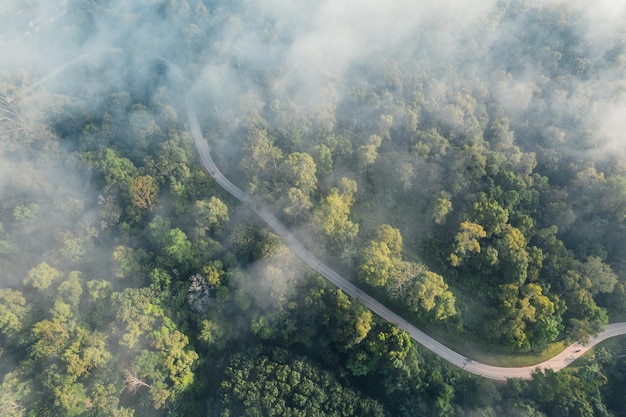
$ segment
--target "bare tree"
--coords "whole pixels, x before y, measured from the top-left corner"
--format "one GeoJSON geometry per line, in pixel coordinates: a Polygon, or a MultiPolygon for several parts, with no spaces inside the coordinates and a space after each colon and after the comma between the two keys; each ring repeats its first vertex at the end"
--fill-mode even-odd
{"type": "Polygon", "coordinates": [[[209,308],[212,285],[207,280],[205,277],[199,274],[195,274],[190,277],[190,284],[188,292],[188,301],[193,309],[199,312],[204,312],[209,308]]]}
{"type": "Polygon", "coordinates": [[[405,261],[401,261],[396,264],[393,272],[385,285],[387,293],[395,299],[403,299],[410,286],[419,275],[426,270],[425,265],[405,261]]]}
{"type": "Polygon", "coordinates": [[[125,371],[124,376],[125,374],[125,382],[128,390],[134,394],[139,387],[145,387],[150,388],[150,385],[140,379],[137,375],[136,370],[131,370],[129,371],[125,371]]]}

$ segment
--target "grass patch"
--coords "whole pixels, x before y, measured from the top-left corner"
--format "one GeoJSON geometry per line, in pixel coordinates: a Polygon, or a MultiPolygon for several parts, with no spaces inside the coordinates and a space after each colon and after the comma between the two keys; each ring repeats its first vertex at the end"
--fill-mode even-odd
{"type": "Polygon", "coordinates": [[[626,321],[626,311],[610,311],[609,314],[609,322],[612,323],[617,323],[626,321]]]}

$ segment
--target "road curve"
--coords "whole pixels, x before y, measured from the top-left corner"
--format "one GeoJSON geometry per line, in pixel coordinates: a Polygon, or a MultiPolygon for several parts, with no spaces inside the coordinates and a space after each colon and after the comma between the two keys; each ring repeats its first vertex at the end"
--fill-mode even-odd
{"type": "MultiPolygon", "coordinates": [[[[180,67],[164,58],[156,57],[167,65],[171,73],[183,87],[189,130],[192,136],[203,167],[224,190],[246,205],[260,217],[280,236],[291,251],[312,268],[347,294],[356,299],[376,314],[385,320],[396,325],[414,340],[452,364],[474,374],[502,382],[510,378],[530,378],[536,369],[550,369],[556,372],[566,367],[583,354],[597,344],[609,338],[626,334],[626,322],[607,325],[605,330],[590,340],[586,346],[575,342],[553,358],[533,366],[521,367],[498,367],[476,362],[454,351],[420,330],[357,287],[328,266],[308,250],[304,246],[272,213],[256,205],[245,193],[226,178],[219,169],[212,158],[208,143],[203,137],[197,115],[195,104],[184,85],[184,76],[180,67]]],[[[89,55],[84,55],[53,71],[22,93],[24,94],[73,65],[85,59],[89,55]]],[[[120,50],[109,50],[105,52],[117,52],[120,50]]]]}
{"type": "MultiPolygon", "coordinates": [[[[609,325],[586,345],[575,343],[569,346],[559,354],[552,358],[536,365],[524,367],[499,367],[476,362],[452,350],[425,333],[354,285],[331,268],[304,247],[300,241],[270,212],[256,205],[245,193],[226,178],[219,169],[212,158],[208,144],[202,135],[194,103],[189,94],[185,92],[185,102],[189,127],[203,167],[223,189],[245,204],[260,217],[282,238],[289,249],[308,265],[343,291],[359,301],[373,312],[385,320],[395,324],[417,342],[449,362],[471,373],[498,381],[505,381],[509,378],[518,378],[529,379],[537,369],[550,369],[556,372],[566,367],[592,347],[609,338],[626,334],[626,323],[618,323],[609,325]]],[[[173,64],[166,61],[168,65],[174,67],[179,75],[181,71],[173,64]]]]}

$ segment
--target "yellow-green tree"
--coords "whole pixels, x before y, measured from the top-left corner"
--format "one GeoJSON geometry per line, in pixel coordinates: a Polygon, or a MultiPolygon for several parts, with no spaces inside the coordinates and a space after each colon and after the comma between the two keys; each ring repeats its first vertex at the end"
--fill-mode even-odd
{"type": "Polygon", "coordinates": [[[479,239],[486,237],[486,233],[484,229],[481,225],[467,221],[465,221],[460,224],[459,231],[455,236],[455,241],[456,243],[454,252],[450,256],[450,261],[453,266],[458,266],[466,253],[480,253],[481,247],[479,239]]]}
{"type": "Polygon", "coordinates": [[[133,206],[139,209],[144,209],[150,211],[154,208],[158,193],[158,188],[151,176],[144,175],[133,178],[130,182],[129,187],[129,193],[133,206]]]}
{"type": "Polygon", "coordinates": [[[437,320],[444,320],[452,316],[456,315],[455,299],[452,293],[448,290],[448,286],[444,281],[442,276],[430,271],[424,271],[414,281],[407,291],[405,297],[405,302],[409,308],[418,313],[427,313],[432,314],[437,320]]]}

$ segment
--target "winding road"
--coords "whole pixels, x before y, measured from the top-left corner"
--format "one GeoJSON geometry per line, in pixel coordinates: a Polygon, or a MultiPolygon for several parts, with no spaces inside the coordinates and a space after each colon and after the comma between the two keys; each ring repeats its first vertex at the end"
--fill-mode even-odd
{"type": "MultiPolygon", "coordinates": [[[[425,333],[357,287],[328,266],[303,246],[301,242],[271,213],[254,204],[249,196],[227,179],[219,169],[212,158],[208,144],[202,134],[196,111],[195,104],[188,93],[184,95],[189,127],[203,167],[223,189],[245,204],[260,217],[280,236],[291,251],[312,268],[347,294],[356,299],[386,321],[396,324],[400,329],[408,333],[412,339],[454,365],[474,374],[499,381],[505,381],[509,378],[518,378],[529,379],[537,368],[558,371],[566,367],[583,354],[597,344],[609,338],[626,334],[626,323],[617,323],[608,325],[605,330],[589,341],[586,346],[575,342],[553,358],[536,365],[523,367],[498,367],[476,362],[454,351],[425,333]]],[[[180,69],[170,62],[165,61],[173,70],[177,77],[182,77],[180,69]]]]}
{"type": "MultiPolygon", "coordinates": [[[[216,165],[211,155],[208,143],[203,137],[194,102],[184,86],[185,81],[183,71],[175,64],[161,57],[156,57],[167,65],[171,73],[183,87],[189,130],[192,136],[203,167],[224,190],[246,205],[262,219],[280,236],[291,251],[312,268],[347,294],[360,302],[383,319],[398,326],[402,330],[408,333],[412,339],[452,364],[474,374],[502,382],[510,378],[519,378],[528,379],[537,368],[558,371],[566,367],[595,345],[609,338],[626,334],[626,322],[607,325],[605,330],[592,339],[585,346],[575,342],[553,358],[536,365],[523,367],[498,367],[476,362],[454,351],[425,333],[354,285],[331,268],[309,251],[273,214],[257,205],[245,193],[226,178],[216,165]]],[[[85,59],[90,55],[84,55],[55,70],[21,93],[24,94],[43,83],[72,65],[85,59]]],[[[110,52],[119,52],[111,48],[110,52]]]]}

